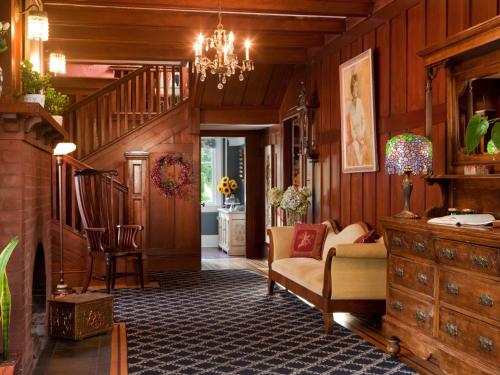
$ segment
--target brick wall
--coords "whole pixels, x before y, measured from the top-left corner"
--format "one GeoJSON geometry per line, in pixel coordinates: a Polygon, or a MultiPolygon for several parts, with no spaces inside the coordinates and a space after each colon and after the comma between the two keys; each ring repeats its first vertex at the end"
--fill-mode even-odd
{"type": "MultiPolygon", "coordinates": [[[[0,140],[0,247],[4,246],[12,237],[17,235],[21,241],[12,256],[7,269],[12,295],[12,317],[10,331],[11,336],[10,351],[22,355],[18,372],[22,374],[28,373],[33,363],[33,348],[31,335],[32,287],[34,261],[37,248],[40,243],[43,247],[45,256],[45,275],[51,275],[51,249],[50,232],[51,210],[51,167],[52,157],[50,153],[34,146],[24,140],[0,140]]],[[[50,277],[46,278],[48,296],[52,288],[50,277]]]]}

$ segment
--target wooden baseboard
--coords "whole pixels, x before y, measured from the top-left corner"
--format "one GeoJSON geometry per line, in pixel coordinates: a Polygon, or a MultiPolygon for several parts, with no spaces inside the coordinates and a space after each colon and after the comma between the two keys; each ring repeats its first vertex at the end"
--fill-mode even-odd
{"type": "Polygon", "coordinates": [[[126,334],[126,328],[125,323],[115,323],[112,333],[111,356],[110,375],[128,375],[127,347],[126,334]]]}

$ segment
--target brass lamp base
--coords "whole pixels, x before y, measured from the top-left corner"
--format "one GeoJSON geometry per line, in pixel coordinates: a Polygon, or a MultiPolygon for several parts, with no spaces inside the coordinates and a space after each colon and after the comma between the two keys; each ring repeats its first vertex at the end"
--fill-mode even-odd
{"type": "Polygon", "coordinates": [[[411,219],[416,219],[421,218],[410,210],[410,198],[413,186],[411,179],[411,175],[412,171],[411,167],[405,167],[404,179],[403,180],[402,185],[404,200],[404,210],[394,216],[398,218],[411,219]]]}
{"type": "Polygon", "coordinates": [[[412,212],[407,210],[404,210],[399,213],[394,215],[394,217],[408,219],[419,219],[420,217],[420,216],[412,212]]]}
{"type": "Polygon", "coordinates": [[[75,293],[75,290],[66,284],[58,284],[55,289],[53,294],[56,296],[66,295],[75,293]]]}

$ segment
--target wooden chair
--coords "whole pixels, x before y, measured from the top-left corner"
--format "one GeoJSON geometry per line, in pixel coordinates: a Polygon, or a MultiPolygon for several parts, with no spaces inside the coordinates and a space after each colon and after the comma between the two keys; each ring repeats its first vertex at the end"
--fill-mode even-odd
{"type": "Polygon", "coordinates": [[[139,249],[135,239],[138,233],[144,228],[140,225],[115,225],[115,212],[113,204],[113,177],[117,175],[117,171],[100,171],[92,169],[83,169],[75,172],[75,183],[76,197],[85,235],[87,240],[88,254],[88,271],[82,292],[86,292],[92,279],[98,279],[106,282],[106,287],[108,294],[115,285],[116,277],[136,276],[139,278],[141,288],[144,288],[143,261],[143,250],[139,249]],[[137,262],[138,272],[116,272],[117,259],[130,257],[135,258],[137,262]],[[106,268],[105,277],[93,277],[94,258],[104,257],[106,268]]]}

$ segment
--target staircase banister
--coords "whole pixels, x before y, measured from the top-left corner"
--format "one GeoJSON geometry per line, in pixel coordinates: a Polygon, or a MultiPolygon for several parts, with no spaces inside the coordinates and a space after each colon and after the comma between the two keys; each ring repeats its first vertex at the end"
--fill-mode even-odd
{"type": "Polygon", "coordinates": [[[155,65],[144,65],[144,66],[134,71],[133,71],[112,83],[102,88],[88,96],[77,102],[73,104],[67,108],[64,114],[75,111],[76,110],[93,101],[97,98],[107,93],[111,92],[117,88],[125,82],[129,80],[133,77],[137,76],[150,69],[155,65]]]}
{"type": "MultiPolygon", "coordinates": [[[[93,169],[91,166],[71,157],[72,156],[66,155],[63,158],[64,162],[72,166],[77,170],[89,170],[93,169]]],[[[118,190],[124,193],[128,193],[128,187],[119,181],[117,179],[113,178],[113,187],[118,190]]],[[[104,171],[111,175],[117,176],[117,172],[114,170],[110,170],[112,171],[104,171]]]]}

